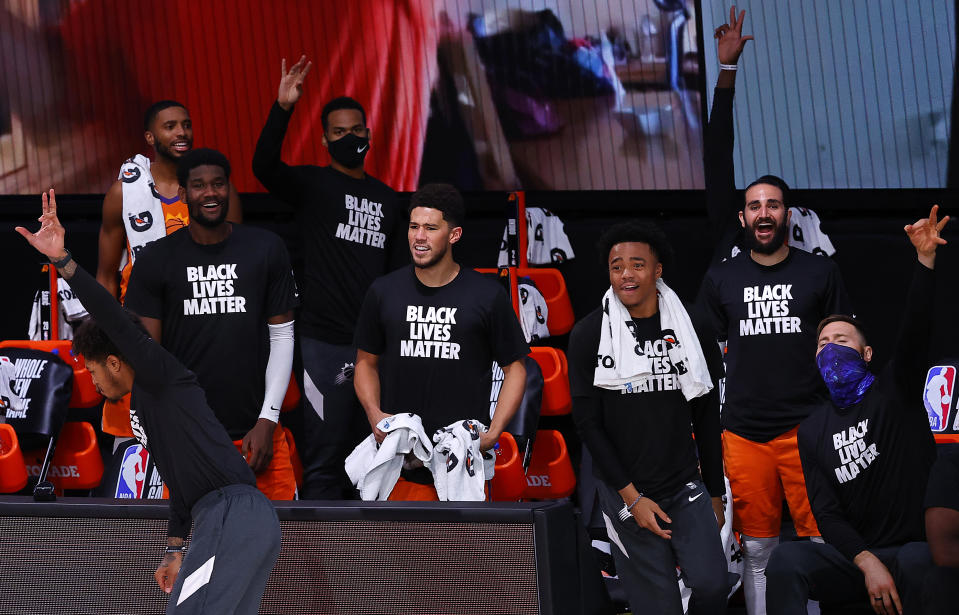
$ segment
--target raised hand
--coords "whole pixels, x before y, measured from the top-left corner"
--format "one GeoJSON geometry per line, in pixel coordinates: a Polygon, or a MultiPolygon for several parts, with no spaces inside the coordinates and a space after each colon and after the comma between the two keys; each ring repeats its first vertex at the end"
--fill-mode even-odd
{"type": "Polygon", "coordinates": [[[949,220],[949,216],[945,216],[942,220],[938,220],[938,205],[933,205],[928,218],[922,218],[911,224],[905,225],[904,229],[917,252],[920,261],[929,268],[933,267],[936,249],[940,245],[944,245],[948,242],[940,236],[940,232],[949,220]]]}
{"type": "Polygon", "coordinates": [[[742,30],[744,21],[745,9],[740,13],[737,21],[736,14],[736,6],[731,6],[729,22],[715,29],[714,36],[718,41],[718,58],[720,63],[733,65],[737,63],[747,41],[754,40],[753,36],[742,36],[742,30]]]}
{"type": "Polygon", "coordinates": [[[18,226],[14,229],[25,238],[29,244],[53,261],[63,258],[66,254],[64,247],[65,228],[59,223],[56,213],[55,191],[51,188],[48,193],[42,193],[42,214],[38,219],[42,226],[36,233],[30,233],[26,228],[18,226]]]}
{"type": "Polygon", "coordinates": [[[281,63],[281,77],[278,89],[278,94],[277,101],[281,108],[288,111],[299,99],[303,91],[303,82],[305,78],[312,66],[312,62],[308,62],[304,54],[296,64],[295,64],[287,71],[285,57],[281,63]]]}

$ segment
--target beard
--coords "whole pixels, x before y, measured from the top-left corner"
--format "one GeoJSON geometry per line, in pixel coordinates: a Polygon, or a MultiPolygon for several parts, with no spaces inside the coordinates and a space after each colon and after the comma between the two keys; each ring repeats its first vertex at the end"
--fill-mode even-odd
{"type": "MultiPolygon", "coordinates": [[[[768,242],[764,243],[757,239],[756,234],[756,228],[760,222],[769,222],[769,219],[757,219],[751,226],[747,228],[744,234],[744,242],[747,249],[763,255],[773,254],[785,243],[786,235],[788,231],[788,223],[784,220],[780,225],[776,226],[772,237],[768,242]]],[[[772,221],[774,225],[776,221],[772,221]]]]}
{"type": "Polygon", "coordinates": [[[174,150],[166,145],[161,143],[157,137],[154,148],[158,157],[161,157],[167,160],[175,163],[179,161],[180,158],[191,151],[192,151],[192,140],[188,141],[190,148],[185,152],[181,153],[174,150]]]}
{"type": "Polygon", "coordinates": [[[201,204],[196,204],[188,203],[190,219],[190,223],[196,223],[207,228],[214,228],[219,226],[224,223],[228,213],[228,202],[219,203],[220,207],[219,213],[215,218],[211,218],[206,215],[201,204]]]}

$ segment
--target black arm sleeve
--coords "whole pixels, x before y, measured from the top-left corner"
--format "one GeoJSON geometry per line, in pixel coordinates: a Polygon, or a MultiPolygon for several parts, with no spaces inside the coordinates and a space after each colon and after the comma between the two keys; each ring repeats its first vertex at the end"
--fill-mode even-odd
{"type": "Polygon", "coordinates": [[[136,385],[154,393],[173,380],[178,373],[188,371],[174,357],[148,336],[146,332],[137,327],[114,297],[81,267],[77,266],[74,274],[69,281],[71,286],[87,310],[122,354],[125,360],[135,371],[136,385]]]}
{"type": "Polygon", "coordinates": [[[734,148],[733,108],[734,88],[716,88],[709,120],[704,133],[704,164],[707,213],[716,243],[713,260],[719,260],[728,256],[739,229],[737,214],[739,207],[735,185],[733,154],[734,148]]]}
{"type": "Polygon", "coordinates": [[[274,102],[256,145],[252,163],[253,172],[256,177],[270,193],[294,206],[300,206],[303,202],[301,195],[304,190],[299,169],[285,164],[281,159],[281,152],[285,136],[292,113],[283,110],[278,103],[274,102]]]}
{"type": "Polygon", "coordinates": [[[800,434],[798,442],[802,467],[811,508],[823,539],[838,550],[851,561],[856,555],[867,549],[866,542],[859,533],[843,516],[838,499],[829,481],[818,464],[814,446],[810,445],[800,434]]]}
{"type": "Polygon", "coordinates": [[[703,353],[708,366],[713,386],[710,392],[690,401],[694,433],[699,454],[700,469],[704,483],[711,496],[720,498],[725,492],[725,487],[722,456],[719,398],[719,380],[725,375],[722,359],[717,342],[709,335],[704,335],[708,328],[697,323],[696,327],[703,353]]]}
{"type": "MultiPolygon", "coordinates": [[[[614,446],[605,433],[602,422],[602,412],[601,391],[593,386],[593,375],[595,368],[598,343],[598,335],[592,335],[584,325],[589,324],[584,322],[576,326],[571,333],[568,347],[569,373],[572,397],[572,416],[581,438],[588,448],[601,475],[614,489],[619,490],[627,486],[631,481],[628,473],[616,455],[614,446]]],[[[642,490],[642,486],[634,485],[637,489],[642,490]]]]}
{"type": "Polygon", "coordinates": [[[893,375],[906,400],[921,399],[925,373],[928,368],[930,340],[935,298],[935,272],[917,261],[906,297],[906,304],[891,362],[893,375]]]}

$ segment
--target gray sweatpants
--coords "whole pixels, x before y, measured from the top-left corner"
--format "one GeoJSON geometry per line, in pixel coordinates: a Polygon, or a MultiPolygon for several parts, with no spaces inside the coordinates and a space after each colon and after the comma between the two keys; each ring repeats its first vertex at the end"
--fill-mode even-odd
{"type": "Polygon", "coordinates": [[[676,494],[655,501],[671,520],[672,524],[659,523],[661,527],[672,530],[671,539],[666,540],[639,526],[631,516],[623,523],[616,516],[624,504],[618,493],[602,481],[596,481],[602,509],[612,524],[610,538],[617,574],[621,579],[633,613],[645,613],[661,615],[682,615],[683,608],[676,570],[677,566],[681,568],[684,583],[692,592],[688,609],[690,615],[721,615],[726,609],[728,587],[726,559],[709,493],[701,481],[695,481],[684,486],[676,494]]]}
{"type": "Polygon", "coordinates": [[[220,614],[254,615],[258,612],[263,592],[280,550],[281,532],[274,506],[255,486],[236,484],[212,491],[200,499],[192,508],[193,536],[170,597],[166,613],[180,615],[220,614]]]}

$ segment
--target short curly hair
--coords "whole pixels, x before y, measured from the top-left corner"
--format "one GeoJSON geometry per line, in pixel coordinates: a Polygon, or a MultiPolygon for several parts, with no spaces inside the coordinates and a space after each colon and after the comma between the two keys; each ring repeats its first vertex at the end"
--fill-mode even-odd
{"type": "Polygon", "coordinates": [[[597,245],[600,261],[604,267],[608,267],[609,253],[616,244],[630,242],[646,243],[659,261],[664,267],[673,260],[672,247],[661,228],[654,223],[640,220],[632,220],[619,223],[607,229],[600,238],[597,245]]]}
{"type": "MultiPolygon", "coordinates": [[[[93,317],[88,317],[75,329],[72,344],[72,351],[76,354],[82,355],[85,360],[104,362],[108,356],[113,355],[128,363],[127,359],[113,341],[99,325],[93,317]]],[[[138,315],[124,307],[125,316],[143,333],[149,338],[149,333],[138,315]]]]}
{"type": "Polygon", "coordinates": [[[451,228],[461,226],[465,215],[465,205],[463,197],[455,187],[449,184],[441,183],[431,183],[423,186],[412,195],[407,211],[408,215],[417,207],[433,208],[442,212],[444,220],[448,222],[451,228]]]}
{"type": "Polygon", "coordinates": [[[207,148],[199,148],[192,150],[183,156],[180,160],[177,167],[177,177],[179,185],[185,188],[191,171],[197,167],[207,165],[221,167],[227,179],[229,179],[231,172],[231,167],[229,162],[225,155],[216,150],[207,148]]]}

